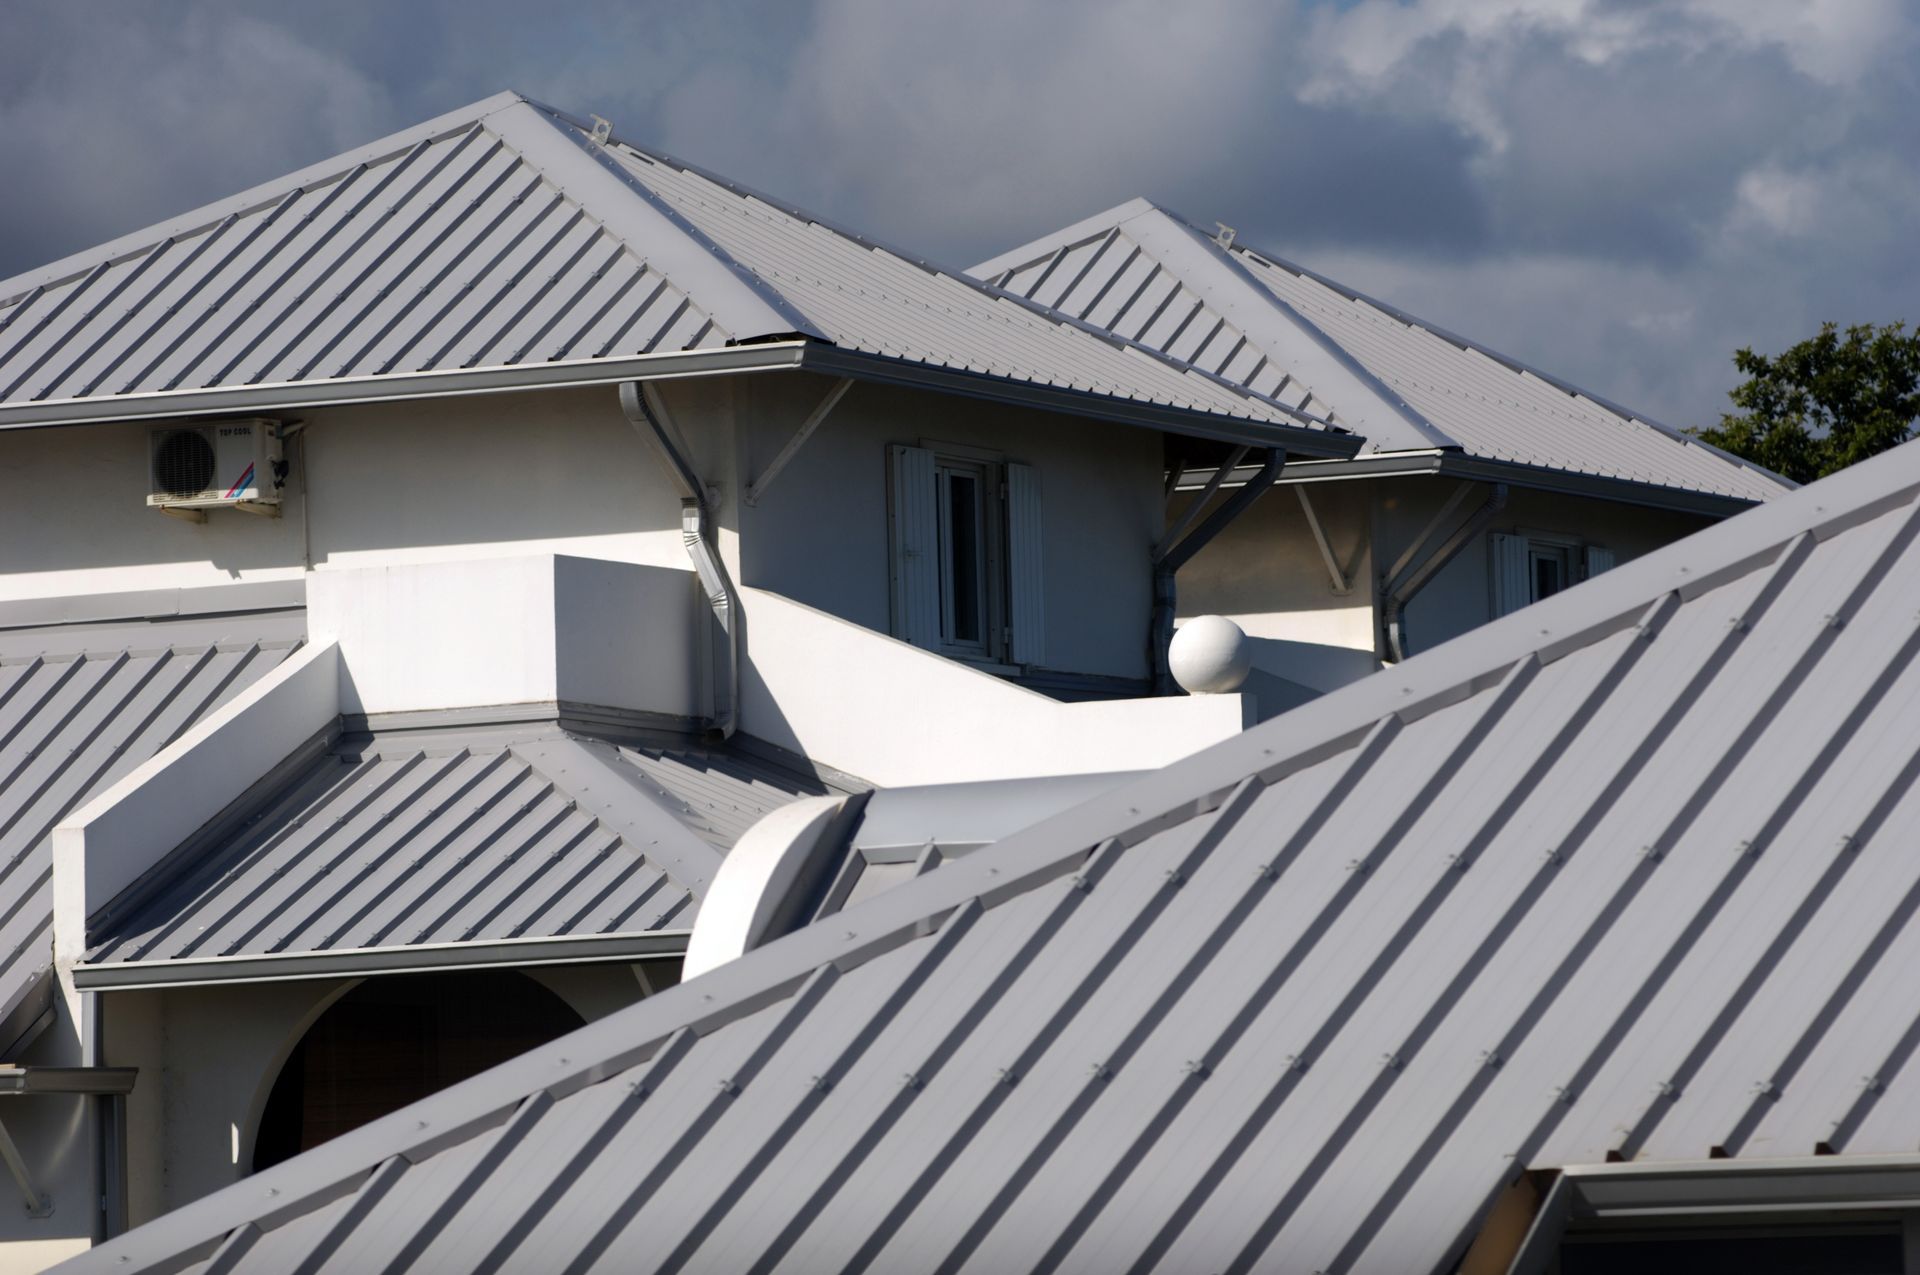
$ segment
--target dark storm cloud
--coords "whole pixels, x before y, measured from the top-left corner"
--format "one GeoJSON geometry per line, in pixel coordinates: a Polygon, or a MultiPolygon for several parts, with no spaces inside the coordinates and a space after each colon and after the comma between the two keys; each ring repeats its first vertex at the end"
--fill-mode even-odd
{"type": "Polygon", "coordinates": [[[965,265],[1141,193],[1315,267],[1676,423],[1709,421],[1723,403],[1734,345],[1778,348],[1820,322],[1920,318],[1912,234],[1920,194],[1913,14],[1897,0],[1384,0],[1288,4],[1265,0],[976,0],[964,6],[860,0],[526,3],[522,0],[347,1],[299,7],[188,0],[165,6],[16,0],[0,11],[0,275],[25,270],[508,87],[614,120],[624,136],[680,154],[937,259],[965,265]]]}

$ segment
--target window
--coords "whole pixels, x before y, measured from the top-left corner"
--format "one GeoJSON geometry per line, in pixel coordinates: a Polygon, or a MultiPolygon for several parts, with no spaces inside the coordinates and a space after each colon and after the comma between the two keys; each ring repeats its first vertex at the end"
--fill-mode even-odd
{"type": "Polygon", "coordinates": [[[1493,612],[1496,618],[1556,594],[1576,583],[1611,568],[1614,559],[1611,551],[1600,545],[1584,544],[1575,538],[1536,532],[1490,535],[1492,554],[1492,590],[1493,612]]]}
{"type": "Polygon", "coordinates": [[[1034,664],[1042,661],[1043,628],[1039,486],[1034,470],[986,452],[951,445],[921,447],[891,446],[889,504],[893,625],[895,636],[943,654],[984,662],[1034,664]]]}

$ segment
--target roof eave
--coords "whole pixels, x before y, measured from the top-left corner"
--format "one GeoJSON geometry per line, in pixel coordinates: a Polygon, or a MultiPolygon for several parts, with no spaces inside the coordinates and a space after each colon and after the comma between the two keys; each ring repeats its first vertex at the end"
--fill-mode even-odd
{"type": "Polygon", "coordinates": [[[72,973],[76,989],[118,991],[367,976],[500,967],[519,967],[628,962],[684,955],[691,931],[680,929],[629,934],[566,936],[304,952],[76,965],[72,973]]]}
{"type": "Polygon", "coordinates": [[[1600,476],[1438,450],[1431,451],[1373,454],[1340,461],[1308,462],[1289,468],[1278,481],[1285,483],[1344,481],[1388,477],[1430,475],[1507,484],[1528,489],[1718,518],[1729,517],[1764,502],[1744,497],[1660,485],[1632,479],[1600,476]]]}
{"type": "Polygon", "coordinates": [[[1231,442],[1286,447],[1293,455],[1334,458],[1354,456],[1362,442],[1359,436],[1210,413],[849,351],[817,341],[794,339],[646,355],[338,379],[0,405],[0,430],[297,411],[323,407],[610,384],[636,380],[680,379],[751,372],[805,370],[876,383],[902,385],[1231,442]]]}

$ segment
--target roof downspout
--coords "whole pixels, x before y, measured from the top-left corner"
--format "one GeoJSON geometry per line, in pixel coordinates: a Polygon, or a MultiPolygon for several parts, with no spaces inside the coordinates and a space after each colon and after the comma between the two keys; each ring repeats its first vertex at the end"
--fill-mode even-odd
{"type": "Polygon", "coordinates": [[[1174,686],[1168,662],[1168,649],[1173,635],[1177,604],[1176,572],[1276,482],[1286,464],[1287,451],[1276,446],[1266,451],[1264,462],[1255,474],[1194,530],[1174,545],[1173,538],[1246,454],[1241,448],[1231,455],[1196,500],[1194,509],[1152,549],[1153,599],[1148,642],[1154,695],[1173,694],[1174,686]]]}
{"type": "Polygon", "coordinates": [[[734,586],[714,546],[714,526],[708,493],[671,433],[665,427],[666,412],[658,390],[651,383],[621,382],[618,393],[623,414],[649,445],[681,496],[683,542],[719,631],[709,636],[707,664],[711,672],[711,733],[721,739],[729,738],[737,728],[738,680],[738,601],[734,586]]]}
{"type": "Polygon", "coordinates": [[[1507,504],[1508,484],[1496,483],[1485,501],[1436,549],[1423,560],[1410,561],[1420,545],[1432,531],[1432,525],[1401,559],[1401,565],[1383,587],[1381,616],[1388,662],[1398,662],[1406,658],[1404,624],[1404,609],[1435,575],[1456,557],[1462,548],[1481,533],[1507,504]]]}

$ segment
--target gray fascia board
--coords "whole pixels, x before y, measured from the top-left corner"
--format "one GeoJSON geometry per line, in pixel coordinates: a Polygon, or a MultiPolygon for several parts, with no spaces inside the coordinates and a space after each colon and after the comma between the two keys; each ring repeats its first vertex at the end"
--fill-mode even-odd
{"type": "Polygon", "coordinates": [[[111,1095],[129,1093],[134,1087],[139,1070],[131,1067],[70,1067],[0,1066],[0,1095],[53,1094],[111,1095]]]}
{"type": "MultiPolygon", "coordinates": [[[[1128,223],[1126,232],[1164,261],[1177,254],[1178,262],[1169,261],[1176,277],[1194,288],[1193,277],[1209,267],[1228,272],[1238,289],[1246,290],[1261,314],[1279,313],[1331,362],[1331,368],[1301,369],[1300,379],[1321,399],[1341,408],[1340,387],[1324,384],[1328,371],[1350,379],[1352,389],[1382,406],[1396,418],[1394,424],[1410,427],[1419,439],[1434,447],[1459,447],[1458,443],[1399,396],[1322,329],[1256,279],[1233,254],[1178,213],[1152,205],[1128,223]]],[[[1244,332],[1254,326],[1255,317],[1244,313],[1244,307],[1210,295],[1209,303],[1244,332]]],[[[1356,431],[1371,439],[1366,419],[1350,405],[1346,406],[1356,431]]],[[[1261,337],[1262,352],[1280,361],[1270,337],[1261,337]]],[[[1291,373],[1296,370],[1289,361],[1282,366],[1291,373]]]]}
{"type": "Polygon", "coordinates": [[[1166,432],[1221,441],[1287,449],[1290,455],[1341,458],[1353,457],[1364,439],[1334,430],[1257,421],[918,363],[823,345],[809,345],[803,356],[805,370],[877,383],[927,389],[984,400],[1162,430],[1166,432]]]}
{"type": "Polygon", "coordinates": [[[321,979],[510,966],[524,967],[638,961],[684,954],[691,931],[673,930],[621,935],[570,936],[297,953],[79,965],[72,970],[76,989],[94,991],[123,991],[175,987],[321,979]]]}
{"type": "Polygon", "coordinates": [[[633,380],[674,379],[798,368],[809,341],[795,340],[630,356],[297,382],[81,398],[0,406],[0,430],[141,420],[286,412],[320,407],[618,383],[633,380]]]}
{"type": "Polygon", "coordinates": [[[375,163],[429,141],[462,131],[498,112],[526,100],[516,92],[504,91],[346,152],[242,191],[227,198],[0,281],[0,309],[10,305],[38,287],[51,287],[85,274],[94,267],[137,256],[166,241],[188,239],[212,229],[228,216],[240,215],[276,201],[290,191],[333,180],[361,165],[375,163]]]}
{"type": "Polygon", "coordinates": [[[1561,1174],[1574,1190],[1572,1207],[1574,1220],[1617,1219],[1812,1210],[1909,1210],[1920,1206],[1920,1155],[1882,1154],[1610,1164],[1566,1167],[1561,1174]]]}
{"type": "MultiPolygon", "coordinates": [[[[1720,518],[1744,512],[1757,503],[1742,498],[1640,482],[1435,451],[1383,453],[1335,461],[1290,463],[1275,485],[1290,485],[1414,476],[1438,476],[1489,482],[1504,482],[1516,487],[1720,518]]],[[[1252,475],[1253,467],[1243,467],[1230,476],[1227,486],[1239,485],[1252,475]]]]}

